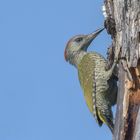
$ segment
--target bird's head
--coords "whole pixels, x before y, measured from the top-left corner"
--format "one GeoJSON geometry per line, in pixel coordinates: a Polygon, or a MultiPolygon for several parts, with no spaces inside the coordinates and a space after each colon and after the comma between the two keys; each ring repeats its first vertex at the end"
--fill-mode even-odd
{"type": "Polygon", "coordinates": [[[86,53],[87,49],[91,43],[97,36],[98,34],[104,30],[104,28],[100,28],[102,29],[99,29],[92,33],[87,35],[79,35],[75,36],[69,40],[67,44],[65,49],[64,56],[66,61],[71,61],[75,55],[76,54],[82,52],[80,51],[85,51],[86,53]]]}

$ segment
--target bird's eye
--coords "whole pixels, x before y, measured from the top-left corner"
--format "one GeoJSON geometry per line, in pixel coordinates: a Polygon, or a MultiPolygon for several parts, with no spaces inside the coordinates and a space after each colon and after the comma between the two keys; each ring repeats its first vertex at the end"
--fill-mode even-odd
{"type": "Polygon", "coordinates": [[[78,38],[74,41],[79,42],[83,40],[83,38],[78,38]]]}

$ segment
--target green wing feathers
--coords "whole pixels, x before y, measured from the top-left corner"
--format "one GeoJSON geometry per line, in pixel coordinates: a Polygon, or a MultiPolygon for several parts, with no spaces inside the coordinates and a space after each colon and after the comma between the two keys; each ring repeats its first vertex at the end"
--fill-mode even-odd
{"type": "MultiPolygon", "coordinates": [[[[94,90],[94,83],[95,85],[94,77],[95,69],[94,65],[95,67],[95,62],[93,58],[92,59],[92,55],[88,54],[86,54],[83,58],[79,65],[78,66],[78,70],[79,80],[84,93],[84,98],[85,96],[86,103],[91,113],[93,113],[93,114],[96,119],[97,120],[98,120],[97,116],[96,105],[96,99],[95,95],[96,97],[95,93],[96,94],[94,90]]],[[[101,125],[101,122],[100,123],[101,125]]]]}
{"type": "Polygon", "coordinates": [[[78,66],[78,73],[81,86],[83,90],[85,99],[88,107],[90,111],[94,116],[96,120],[101,127],[102,123],[106,123],[113,133],[113,126],[114,128],[113,121],[113,117],[111,107],[113,105],[116,103],[117,87],[117,83],[115,79],[113,78],[109,79],[109,82],[106,78],[108,73],[105,69],[106,61],[101,55],[93,53],[87,53],[82,59],[78,66]]]}

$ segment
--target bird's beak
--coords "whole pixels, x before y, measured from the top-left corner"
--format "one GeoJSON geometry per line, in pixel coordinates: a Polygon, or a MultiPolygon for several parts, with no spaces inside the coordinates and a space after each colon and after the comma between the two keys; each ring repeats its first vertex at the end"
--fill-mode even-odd
{"type": "Polygon", "coordinates": [[[101,28],[88,35],[87,36],[87,40],[90,41],[91,41],[97,37],[104,29],[105,28],[101,28]]]}
{"type": "Polygon", "coordinates": [[[86,35],[86,40],[84,44],[85,49],[87,49],[91,42],[105,29],[103,28],[101,28],[97,30],[90,34],[86,35]]]}

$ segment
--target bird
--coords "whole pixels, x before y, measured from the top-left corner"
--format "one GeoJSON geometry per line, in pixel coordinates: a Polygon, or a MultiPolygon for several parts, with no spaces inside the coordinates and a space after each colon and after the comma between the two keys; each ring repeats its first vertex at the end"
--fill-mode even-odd
{"type": "Polygon", "coordinates": [[[105,68],[107,64],[107,60],[100,54],[94,51],[87,51],[87,50],[91,43],[104,29],[104,27],[100,28],[93,32],[89,34],[83,35],[85,34],[79,35],[77,35],[71,38],[68,42],[65,48],[64,53],[65,60],[75,67],[77,70],[80,84],[83,91],[84,97],[87,105],[90,111],[99,125],[100,127],[104,123],[108,126],[112,133],[113,133],[114,127],[113,119],[112,106],[116,104],[118,88],[117,85],[118,78],[117,77],[113,72],[116,66],[118,61],[117,57],[115,57],[114,61],[111,68],[107,71],[105,68]]]}

